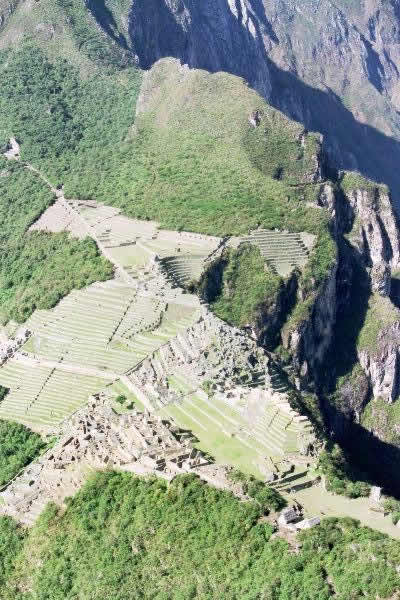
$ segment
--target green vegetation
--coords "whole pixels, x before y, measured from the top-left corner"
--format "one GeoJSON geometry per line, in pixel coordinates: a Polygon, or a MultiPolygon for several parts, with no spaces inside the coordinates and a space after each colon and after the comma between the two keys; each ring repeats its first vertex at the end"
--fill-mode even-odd
{"type": "Polygon", "coordinates": [[[385,398],[378,397],[370,400],[365,408],[362,415],[361,422],[362,426],[368,430],[373,431],[378,434],[380,439],[388,443],[398,445],[400,444],[400,434],[398,430],[400,423],[400,398],[390,404],[385,398]]]}
{"type": "Polygon", "coordinates": [[[359,472],[353,467],[342,449],[336,444],[320,453],[318,465],[320,470],[326,477],[326,489],[337,494],[346,496],[350,498],[355,498],[363,496],[368,496],[370,492],[370,485],[363,481],[366,476],[359,472]]]}
{"type": "Polygon", "coordinates": [[[112,274],[112,265],[99,255],[96,244],[88,238],[82,241],[69,237],[66,233],[54,234],[39,232],[27,232],[28,228],[53,201],[53,195],[38,177],[15,161],[9,162],[0,156],[0,315],[3,323],[11,319],[21,323],[28,318],[36,308],[49,309],[73,289],[81,288],[95,281],[108,279],[112,274]]]}
{"type": "Polygon", "coordinates": [[[228,598],[235,600],[257,600],[261,598],[277,600],[327,600],[334,597],[339,600],[388,598],[399,589],[400,579],[396,571],[400,553],[400,543],[347,519],[326,519],[320,526],[298,535],[300,548],[296,554],[282,538],[270,536],[275,528],[262,517],[262,508],[255,502],[240,502],[229,493],[209,487],[191,475],[179,477],[170,484],[157,479],[143,480],[127,474],[109,472],[97,475],[72,499],[64,514],[51,505],[30,532],[23,531],[7,519],[0,519],[0,532],[5,535],[0,544],[0,573],[3,578],[2,593],[3,600],[71,600],[78,597],[82,600],[130,600],[139,599],[176,600],[228,598]]]}
{"type": "Polygon", "coordinates": [[[238,249],[229,249],[224,258],[225,266],[223,272],[222,283],[219,296],[211,303],[213,311],[222,319],[239,327],[255,322],[258,311],[262,308],[264,313],[276,305],[279,294],[282,290],[282,279],[267,267],[258,248],[243,243],[238,249]]]}
{"type": "Polygon", "coordinates": [[[391,517],[391,519],[394,525],[396,525],[400,520],[400,501],[396,500],[397,499],[390,497],[386,497],[383,503],[383,506],[385,513],[389,513],[391,517]]]}
{"type": "MultiPolygon", "coordinates": [[[[0,487],[11,480],[18,472],[35,458],[46,446],[39,435],[31,431],[22,425],[17,423],[0,420],[0,487]]],[[[0,568],[0,580],[1,578],[1,566],[0,568]]]]}
{"type": "Polygon", "coordinates": [[[389,298],[382,297],[377,293],[372,293],[368,302],[368,307],[363,325],[358,336],[358,346],[359,350],[378,351],[377,343],[379,336],[386,328],[400,320],[400,311],[394,306],[389,298]]]}
{"type": "MultiPolygon", "coordinates": [[[[148,100],[136,121],[137,135],[132,144],[135,148],[135,160],[128,170],[126,162],[107,184],[115,190],[114,199],[127,213],[140,218],[156,219],[165,228],[184,229],[219,235],[241,234],[260,224],[267,228],[288,228],[295,231],[322,231],[328,220],[327,212],[307,206],[301,199],[301,194],[285,183],[267,176],[255,167],[243,143],[243,136],[247,131],[254,132],[247,120],[249,113],[262,101],[258,95],[247,88],[238,78],[222,73],[211,75],[201,71],[189,72],[182,80],[177,64],[171,61],[163,61],[153,67],[147,82],[148,100]],[[119,191],[129,175],[130,182],[125,199],[119,191]]],[[[298,126],[287,120],[287,135],[290,142],[302,129],[298,126]]],[[[281,159],[268,155],[265,149],[265,158],[272,165],[281,159]]],[[[268,117],[276,112],[265,104],[268,117]]]]}
{"type": "MultiPolygon", "coordinates": [[[[21,155],[23,160],[32,164],[46,174],[53,184],[68,183],[73,194],[90,197],[103,186],[111,174],[126,157],[126,143],[123,149],[121,145],[127,135],[132,124],[140,77],[136,70],[97,73],[83,80],[78,70],[63,59],[49,60],[42,49],[28,42],[16,51],[0,51],[0,69],[2,80],[0,95],[0,140],[6,141],[13,135],[21,142],[21,155]]],[[[99,200],[107,200],[102,194],[99,200]]]]}
{"type": "Polygon", "coordinates": [[[320,143],[318,134],[309,134],[299,135],[299,125],[289,121],[281,112],[259,111],[260,125],[254,128],[247,127],[243,139],[244,146],[256,168],[270,178],[280,180],[295,186],[308,181],[312,176],[315,165],[315,160],[320,154],[320,143]]]}
{"type": "Polygon", "coordinates": [[[9,517],[0,517],[0,588],[3,590],[13,572],[15,559],[22,550],[25,534],[24,530],[20,527],[9,517]]]}
{"type": "Polygon", "coordinates": [[[127,397],[125,395],[121,394],[115,398],[115,400],[116,402],[122,405],[127,401],[127,397]]]}
{"type": "Polygon", "coordinates": [[[4,399],[9,390],[9,389],[1,385],[0,386],[0,402],[4,399]]]}
{"type": "Polygon", "coordinates": [[[361,174],[354,172],[345,172],[340,181],[341,187],[345,193],[348,193],[355,190],[376,191],[374,190],[380,189],[387,192],[388,191],[388,187],[382,184],[379,184],[362,176],[361,174]]]}
{"type": "Polygon", "coordinates": [[[88,238],[82,241],[71,238],[65,233],[57,234],[35,233],[20,238],[10,247],[0,249],[5,253],[0,253],[0,315],[4,323],[10,319],[23,323],[36,309],[49,309],[56,305],[59,300],[74,289],[80,289],[94,282],[109,279],[112,275],[112,265],[100,255],[95,242],[88,238]]]}
{"type": "MultiPolygon", "coordinates": [[[[99,63],[103,66],[109,66],[123,68],[133,63],[132,55],[128,50],[128,43],[125,37],[119,30],[113,14],[105,0],[88,0],[84,4],[78,0],[56,0],[57,5],[66,15],[78,48],[94,62],[99,63]],[[94,16],[106,31],[102,32],[95,22],[94,16]]],[[[119,3],[118,0],[111,0],[114,11],[119,3]]]]}
{"type": "Polygon", "coordinates": [[[277,490],[267,486],[261,481],[257,479],[252,475],[248,475],[237,469],[234,469],[227,474],[228,478],[241,485],[241,490],[243,494],[247,494],[251,498],[256,501],[263,511],[267,513],[271,511],[280,511],[287,503],[277,490]]]}

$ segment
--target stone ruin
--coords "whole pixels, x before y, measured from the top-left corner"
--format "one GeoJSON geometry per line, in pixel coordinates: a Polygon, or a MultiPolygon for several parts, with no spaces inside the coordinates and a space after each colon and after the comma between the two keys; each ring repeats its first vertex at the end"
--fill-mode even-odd
{"type": "Polygon", "coordinates": [[[145,360],[130,374],[141,388],[151,388],[152,395],[163,399],[163,404],[177,400],[179,395],[168,386],[168,376],[178,372],[192,385],[193,389],[202,387],[206,381],[211,382],[215,392],[223,392],[241,388],[246,389],[250,386],[266,385],[269,359],[268,354],[258,347],[257,343],[240,330],[226,324],[203,307],[202,316],[196,324],[164,345],[152,356],[145,360]]]}
{"type": "Polygon", "coordinates": [[[0,365],[4,364],[7,360],[13,357],[14,355],[23,344],[25,344],[31,335],[31,331],[26,328],[21,328],[17,333],[15,337],[7,340],[0,345],[0,365]]]}
{"type": "MultiPolygon", "coordinates": [[[[61,435],[57,443],[36,462],[30,465],[0,492],[0,514],[10,515],[25,524],[31,524],[50,500],[62,506],[66,497],[72,495],[83,485],[88,473],[93,470],[120,469],[140,475],[156,474],[170,480],[178,474],[208,466],[210,461],[193,446],[193,436],[170,422],[150,414],[134,411],[121,415],[115,413],[103,396],[92,396],[88,406],[78,411],[64,424],[61,435]]],[[[210,476],[205,473],[207,481],[210,476]]]]}
{"type": "Polygon", "coordinates": [[[320,524],[320,518],[316,517],[308,518],[304,519],[302,513],[302,509],[299,504],[295,504],[286,508],[282,510],[277,520],[278,527],[289,530],[295,532],[299,530],[309,529],[315,526],[320,524]]]}
{"type": "Polygon", "coordinates": [[[15,137],[12,137],[9,141],[6,146],[5,151],[3,154],[8,160],[18,160],[20,156],[20,146],[15,137]]]}

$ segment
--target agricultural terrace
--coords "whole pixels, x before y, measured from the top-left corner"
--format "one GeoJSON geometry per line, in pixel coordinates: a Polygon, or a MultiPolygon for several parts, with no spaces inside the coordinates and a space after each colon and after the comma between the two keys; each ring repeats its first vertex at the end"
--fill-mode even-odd
{"type": "MultiPolygon", "coordinates": [[[[58,201],[57,213],[52,205],[34,225],[50,230],[60,225],[58,217],[63,212],[65,230],[72,232],[70,223],[91,235],[114,266],[117,276],[114,280],[92,284],[83,290],[72,292],[50,311],[37,310],[25,324],[32,334],[20,351],[0,368],[0,384],[11,390],[0,406],[0,417],[18,421],[43,431],[56,425],[86,403],[88,396],[105,388],[111,396],[121,395],[126,401],[173,419],[196,434],[200,447],[213,455],[218,462],[234,464],[246,471],[262,474],[266,468],[279,470],[271,460],[279,464],[287,454],[299,453],[304,427],[287,406],[266,401],[263,413],[256,419],[243,414],[240,409],[205,393],[177,363],[171,375],[163,373],[163,348],[171,343],[177,356],[184,357],[190,350],[190,342],[184,334],[202,316],[198,297],[185,293],[177,285],[198,278],[205,265],[221,246],[221,238],[191,233],[160,230],[156,223],[130,219],[121,215],[118,209],[93,202],[67,201],[61,191],[58,201]],[[174,402],[153,394],[150,386],[141,386],[134,371],[149,357],[165,377],[174,402]],[[269,467],[265,466],[266,457],[270,457],[269,467]]],[[[272,390],[279,392],[286,391],[285,383],[275,374],[272,379],[272,390]]],[[[265,387],[261,371],[251,386],[265,387]]]]}

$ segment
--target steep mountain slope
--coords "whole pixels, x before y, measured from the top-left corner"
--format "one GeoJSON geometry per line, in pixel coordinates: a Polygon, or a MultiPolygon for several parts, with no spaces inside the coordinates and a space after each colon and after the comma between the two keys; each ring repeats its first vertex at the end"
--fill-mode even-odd
{"type": "Polygon", "coordinates": [[[400,118],[397,111],[399,82],[399,54],[396,40],[399,36],[399,2],[363,2],[362,6],[349,2],[334,3],[330,0],[304,2],[301,6],[291,1],[279,0],[212,1],[182,0],[178,2],[133,0],[130,16],[130,36],[141,66],[148,68],[160,57],[173,56],[195,68],[205,68],[212,71],[224,70],[243,77],[272,104],[308,128],[324,134],[327,150],[337,166],[350,170],[358,169],[368,176],[391,185],[396,195],[400,188],[400,180],[395,168],[399,158],[400,118]]]}

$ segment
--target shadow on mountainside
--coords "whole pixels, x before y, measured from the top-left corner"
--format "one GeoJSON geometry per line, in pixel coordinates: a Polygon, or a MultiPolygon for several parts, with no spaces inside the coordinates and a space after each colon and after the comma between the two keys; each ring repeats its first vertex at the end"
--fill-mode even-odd
{"type": "Polygon", "coordinates": [[[361,425],[356,423],[334,406],[329,406],[329,423],[336,423],[335,427],[336,431],[335,439],[351,458],[352,463],[356,470],[365,474],[369,483],[383,488],[386,493],[400,499],[400,483],[398,472],[400,461],[400,448],[393,444],[382,441],[361,425]]]}
{"type": "MultiPolygon", "coordinates": [[[[399,196],[398,207],[400,211],[400,141],[356,120],[351,111],[346,108],[339,97],[329,89],[322,90],[314,88],[300,80],[295,74],[281,69],[270,60],[264,46],[263,37],[267,36],[277,44],[277,38],[266,16],[263,4],[258,0],[253,0],[253,15],[247,14],[247,28],[233,14],[224,0],[205,1],[189,0],[179,2],[175,17],[166,4],[158,0],[133,0],[130,22],[130,36],[141,67],[148,70],[159,58],[174,57],[193,68],[205,69],[210,72],[225,71],[243,78],[273,106],[290,118],[302,124],[306,129],[319,132],[324,136],[326,153],[338,169],[358,170],[365,176],[390,186],[395,198],[399,196]],[[250,33],[248,26],[254,30],[254,36],[250,33]],[[184,7],[189,7],[190,17],[184,7]]],[[[240,3],[236,1],[236,12],[241,15],[240,3]]]]}
{"type": "Polygon", "coordinates": [[[87,7],[92,14],[98,24],[110,38],[124,50],[128,50],[128,44],[123,34],[118,30],[118,26],[112,13],[106,5],[104,0],[86,0],[87,7]]]}

